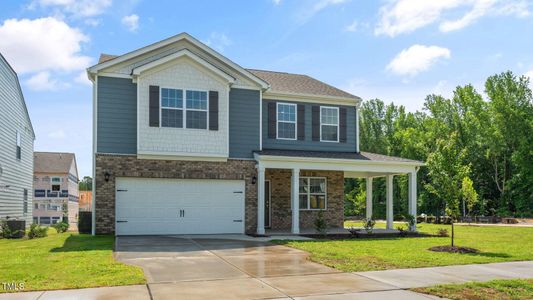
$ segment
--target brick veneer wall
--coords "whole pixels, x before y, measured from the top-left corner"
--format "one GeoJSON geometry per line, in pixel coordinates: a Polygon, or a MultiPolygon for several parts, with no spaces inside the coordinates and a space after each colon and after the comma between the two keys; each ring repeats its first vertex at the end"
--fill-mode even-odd
{"type": "MultiPolygon", "coordinates": [[[[272,229],[291,230],[292,215],[290,199],[291,197],[291,180],[292,170],[278,169],[267,169],[265,172],[266,179],[271,181],[272,221],[272,229]]],[[[313,171],[303,170],[299,173],[301,177],[309,176],[310,177],[327,177],[327,208],[323,213],[329,227],[342,227],[344,219],[344,179],[343,172],[333,171],[313,171]]],[[[313,224],[317,216],[318,211],[300,210],[300,229],[310,228],[314,228],[313,224]]]]}
{"type": "Polygon", "coordinates": [[[115,177],[124,177],[165,178],[188,179],[212,179],[245,180],[245,233],[256,233],[257,220],[257,184],[251,184],[252,177],[256,176],[255,161],[249,160],[230,160],[223,162],[186,161],[166,160],[158,160],[138,159],[134,156],[122,155],[112,155],[96,154],[96,173],[95,184],[96,189],[95,214],[96,234],[113,234],[115,230],[115,177]],[[103,179],[106,171],[111,175],[108,183],[103,179]]]}

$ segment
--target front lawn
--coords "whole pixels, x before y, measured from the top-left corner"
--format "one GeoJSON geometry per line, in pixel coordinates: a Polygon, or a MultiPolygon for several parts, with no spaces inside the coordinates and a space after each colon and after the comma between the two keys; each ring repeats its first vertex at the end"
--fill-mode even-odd
{"type": "MultiPolygon", "coordinates": [[[[347,272],[437,266],[527,260],[533,260],[533,228],[455,226],[455,245],[479,249],[481,253],[459,254],[428,251],[430,247],[450,244],[450,237],[391,238],[328,240],[298,241],[277,241],[283,244],[310,252],[310,260],[347,272]]],[[[446,228],[451,233],[451,225],[418,224],[418,231],[428,233],[435,233],[438,228],[446,228]]],[[[378,223],[378,227],[384,226],[382,223],[378,223]]],[[[353,226],[360,226],[359,222],[353,226]]]]}
{"type": "MultiPolygon", "coordinates": [[[[140,268],[123,264],[114,260],[113,255],[114,236],[96,236],[68,233],[57,234],[54,229],[48,229],[49,237],[30,240],[26,238],[22,239],[0,239],[0,283],[24,283],[24,291],[79,288],[139,284],[146,283],[143,272],[140,268]]],[[[0,292],[10,292],[6,290],[0,284],[0,292]]]]}
{"type": "Polygon", "coordinates": [[[533,279],[516,279],[512,280],[495,280],[487,282],[476,282],[461,284],[440,285],[433,287],[412,289],[415,291],[455,300],[469,300],[474,299],[481,300],[504,299],[533,299],[533,279]]]}

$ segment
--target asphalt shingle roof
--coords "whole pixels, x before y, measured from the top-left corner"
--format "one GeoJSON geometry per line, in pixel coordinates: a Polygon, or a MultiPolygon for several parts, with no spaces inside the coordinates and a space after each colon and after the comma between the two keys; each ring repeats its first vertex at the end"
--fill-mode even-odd
{"type": "Polygon", "coordinates": [[[68,173],[70,169],[71,164],[75,158],[74,153],[67,153],[45,152],[34,152],[34,173],[68,173]]]}
{"type": "Polygon", "coordinates": [[[264,149],[261,151],[255,152],[260,155],[277,156],[299,157],[314,158],[346,159],[361,160],[370,161],[393,162],[401,162],[421,164],[424,162],[409,159],[366,152],[354,153],[356,152],[337,152],[315,151],[287,150],[268,149],[264,149]]]}

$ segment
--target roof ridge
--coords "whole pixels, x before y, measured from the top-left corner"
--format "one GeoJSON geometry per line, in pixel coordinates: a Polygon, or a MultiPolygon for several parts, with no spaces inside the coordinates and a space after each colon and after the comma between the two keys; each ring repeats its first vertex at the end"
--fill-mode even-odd
{"type": "MultiPolygon", "coordinates": [[[[246,68],[245,68],[246,70],[253,71],[267,72],[276,73],[292,75],[306,76],[309,77],[308,75],[304,74],[297,73],[293,73],[281,71],[266,70],[262,69],[246,68]]],[[[310,78],[312,78],[311,76],[310,78]]]]}

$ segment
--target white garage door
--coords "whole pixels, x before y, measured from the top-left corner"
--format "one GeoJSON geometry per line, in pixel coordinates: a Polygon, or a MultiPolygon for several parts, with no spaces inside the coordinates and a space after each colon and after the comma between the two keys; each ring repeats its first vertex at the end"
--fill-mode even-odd
{"type": "Polygon", "coordinates": [[[116,235],[125,235],[170,234],[205,234],[244,233],[244,196],[245,186],[243,180],[187,180],[165,179],[127,178],[116,178],[116,235]]]}

